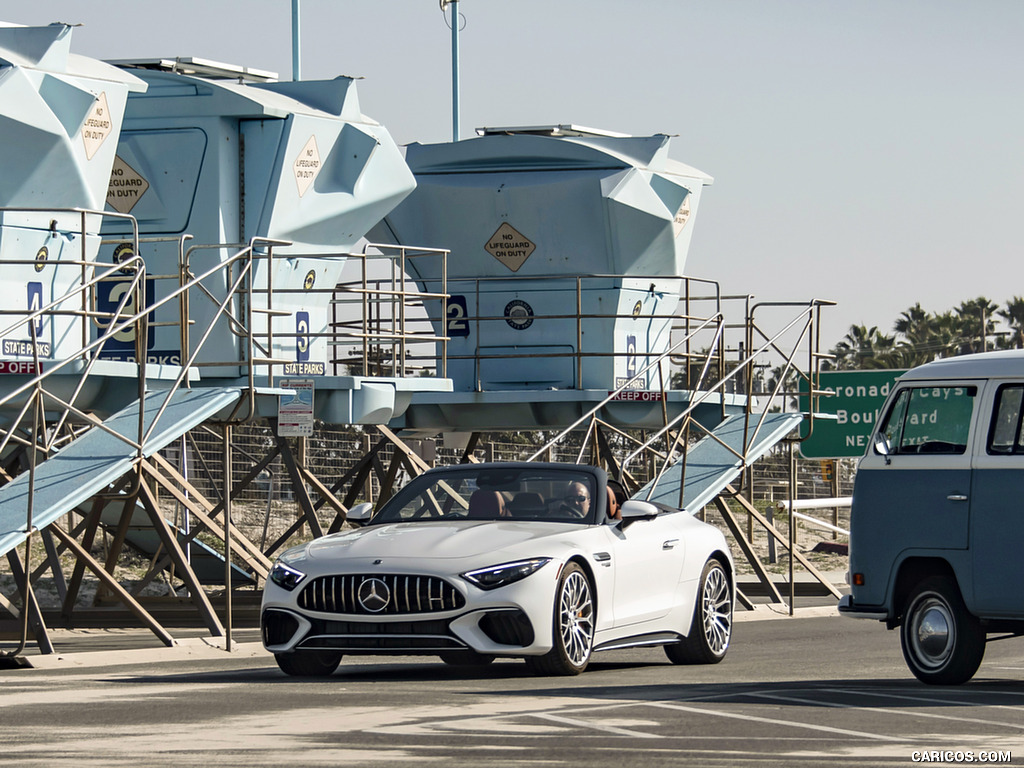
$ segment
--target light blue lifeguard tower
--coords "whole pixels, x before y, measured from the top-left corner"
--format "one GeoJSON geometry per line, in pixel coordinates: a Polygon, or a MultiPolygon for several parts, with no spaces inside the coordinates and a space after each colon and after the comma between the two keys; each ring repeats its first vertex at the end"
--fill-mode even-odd
{"type": "Polygon", "coordinates": [[[43,27],[0,26],[0,135],[3,141],[3,172],[0,176],[0,288],[4,296],[0,322],[0,368],[8,385],[24,380],[48,361],[72,359],[80,352],[90,334],[89,306],[74,296],[95,265],[100,245],[101,215],[128,95],[145,91],[145,83],[129,73],[102,62],[70,53],[73,28],[62,23],[43,27]],[[48,307],[55,311],[29,319],[30,314],[48,307]]]}
{"type": "MultiPolygon", "coordinates": [[[[196,329],[214,327],[196,361],[206,379],[240,376],[240,367],[224,364],[245,359],[247,338],[226,315],[214,316],[242,267],[252,270],[241,283],[255,308],[252,333],[263,341],[262,356],[292,363],[289,370],[324,375],[330,358],[327,346],[328,306],[348,254],[369,228],[414,188],[414,180],[386,128],[361,113],[354,79],[344,77],[318,82],[279,82],[269,73],[196,59],[157,59],[118,63],[147,83],[147,91],[129,100],[107,201],[108,208],[135,216],[149,273],[168,277],[152,289],[157,300],[181,269],[198,276],[251,247],[251,259],[202,281],[205,291],[192,291],[188,316],[196,329]]],[[[177,325],[178,305],[157,309],[147,353],[156,361],[177,361],[182,344],[177,325]]],[[[107,263],[118,263],[128,246],[112,241],[100,256],[107,263]]],[[[113,221],[103,231],[109,239],[128,236],[128,228],[113,221]]],[[[110,356],[133,354],[133,343],[105,351],[110,356]]]]}
{"type": "MultiPolygon", "coordinates": [[[[662,419],[662,403],[676,412],[690,400],[691,392],[674,390],[655,361],[669,353],[682,301],[694,283],[683,274],[703,189],[713,181],[709,175],[669,157],[670,136],[633,137],[568,124],[538,127],[478,129],[476,138],[457,142],[406,147],[406,160],[416,177],[417,187],[370,235],[376,241],[449,247],[446,304],[432,307],[433,320],[448,337],[447,358],[455,393],[441,397],[415,396],[401,426],[424,431],[460,423],[463,429],[528,429],[564,425],[620,387],[629,390],[605,406],[604,417],[622,426],[648,427],[662,419]]],[[[721,409],[740,404],[716,396],[701,407],[713,421],[722,419],[721,409]]],[[[441,284],[439,275],[417,268],[414,274],[429,291],[441,284]]],[[[709,317],[720,309],[711,300],[709,317]]]]}
{"type": "MultiPolygon", "coordinates": [[[[313,430],[314,417],[341,424],[382,424],[402,412],[413,390],[450,390],[448,379],[408,377],[399,365],[391,377],[332,374],[333,299],[347,254],[373,224],[414,188],[415,181],[386,129],[360,112],[353,79],[279,84],[270,75],[194,59],[107,64],[69,54],[71,27],[57,25],[45,28],[0,27],[0,147],[19,173],[0,180],[0,280],[9,296],[25,297],[4,308],[0,378],[0,549],[18,575],[17,546],[39,531],[49,547],[67,546],[166,644],[174,640],[87,552],[100,526],[113,531],[117,549],[129,543],[177,568],[213,634],[224,631],[202,588],[199,567],[184,550],[191,545],[208,561],[218,556],[164,519],[149,484],[161,484],[173,496],[186,481],[159,452],[205,421],[221,425],[226,453],[230,448],[230,424],[259,417],[278,419],[280,401],[306,403],[294,393],[318,391],[296,436],[313,430]],[[58,521],[73,510],[86,519],[79,542],[58,521]]],[[[237,554],[220,557],[222,584],[266,576],[270,558],[231,528],[229,498],[196,507],[194,490],[178,501],[237,554]],[[247,570],[227,564],[240,556],[247,570]]],[[[277,437],[302,509],[316,536],[322,533],[306,486],[315,482],[292,453],[282,433],[277,437]]],[[[40,646],[50,648],[41,616],[26,588],[24,616],[32,615],[40,646]]],[[[407,249],[398,249],[393,261],[405,264],[407,249]]],[[[445,259],[439,250],[419,257],[445,259]]]]}

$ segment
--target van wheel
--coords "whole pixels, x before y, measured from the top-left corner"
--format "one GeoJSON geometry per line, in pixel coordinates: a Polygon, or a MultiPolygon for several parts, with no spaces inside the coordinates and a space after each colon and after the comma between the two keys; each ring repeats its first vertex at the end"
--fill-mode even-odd
{"type": "Polygon", "coordinates": [[[906,605],[901,630],[901,644],[904,656],[909,668],[921,682],[936,685],[958,685],[970,679],[980,666],[985,650],[985,633],[978,619],[968,613],[956,583],[947,576],[932,576],[923,580],[914,588],[906,605]]]}

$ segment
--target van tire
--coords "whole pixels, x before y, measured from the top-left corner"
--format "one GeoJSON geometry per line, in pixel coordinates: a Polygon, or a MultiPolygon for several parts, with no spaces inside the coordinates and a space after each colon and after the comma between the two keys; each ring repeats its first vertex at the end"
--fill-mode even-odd
{"type": "Polygon", "coordinates": [[[985,650],[985,633],[978,619],[968,612],[955,581],[947,576],[931,576],[922,580],[911,590],[904,612],[900,635],[903,654],[909,668],[920,681],[934,685],[958,685],[970,679],[980,666],[985,650]]]}

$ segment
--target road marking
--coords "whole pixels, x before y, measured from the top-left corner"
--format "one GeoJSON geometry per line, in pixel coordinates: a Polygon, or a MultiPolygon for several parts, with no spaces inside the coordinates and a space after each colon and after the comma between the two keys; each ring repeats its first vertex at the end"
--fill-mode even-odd
{"type": "Polygon", "coordinates": [[[660,739],[665,738],[660,735],[630,730],[609,725],[591,722],[575,718],[571,718],[558,715],[548,712],[541,712],[537,713],[532,713],[531,716],[569,725],[602,731],[611,734],[627,736],[635,738],[660,739]]]}
{"type": "Polygon", "coordinates": [[[912,740],[898,737],[826,726],[744,714],[718,711],[663,702],[646,702],[650,705],[664,708],[713,716],[799,728],[851,736],[880,741],[895,741],[906,742],[912,740]]]}
{"type": "Polygon", "coordinates": [[[873,713],[880,713],[900,715],[914,717],[976,723],[996,726],[1001,725],[1018,728],[1023,727],[999,722],[956,716],[895,709],[863,706],[815,699],[785,696],[776,694],[752,693],[751,697],[805,704],[809,704],[815,706],[863,711],[873,713]]]}
{"type": "MultiPolygon", "coordinates": [[[[875,692],[835,689],[837,692],[857,695],[925,702],[931,704],[947,704],[968,707],[977,706],[967,701],[951,699],[943,699],[932,697],[913,696],[904,694],[894,694],[875,692]]],[[[954,719],[961,719],[967,722],[973,722],[991,725],[1002,726],[1024,730],[1024,724],[1018,724],[972,718],[938,715],[932,716],[954,719]]],[[[991,705],[987,708],[1008,710],[1019,712],[1021,707],[1014,705],[991,705]]],[[[872,711],[887,711],[868,707],[872,711]]],[[[914,714],[912,711],[906,714],[914,714]]]]}

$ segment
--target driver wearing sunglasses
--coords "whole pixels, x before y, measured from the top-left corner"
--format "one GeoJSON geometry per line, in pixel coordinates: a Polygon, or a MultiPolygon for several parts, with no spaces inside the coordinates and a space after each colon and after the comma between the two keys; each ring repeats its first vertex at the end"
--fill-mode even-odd
{"type": "Polygon", "coordinates": [[[559,507],[559,511],[564,515],[575,518],[583,518],[587,516],[589,512],[591,499],[589,490],[585,484],[579,481],[575,481],[568,484],[562,501],[559,507]]]}

